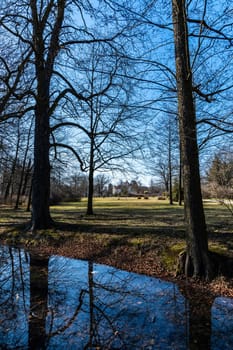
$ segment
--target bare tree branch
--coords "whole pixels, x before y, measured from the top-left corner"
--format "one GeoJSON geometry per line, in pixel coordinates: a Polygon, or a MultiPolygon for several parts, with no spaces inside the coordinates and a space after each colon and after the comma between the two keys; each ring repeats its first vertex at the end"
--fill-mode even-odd
{"type": "Polygon", "coordinates": [[[85,167],[83,162],[79,155],[74,149],[74,148],[66,144],[56,142],[56,143],[51,144],[50,148],[51,147],[59,147],[70,150],[75,156],[79,162],[80,166],[80,169],[83,171],[87,170],[86,169],[86,167],[85,167]]]}

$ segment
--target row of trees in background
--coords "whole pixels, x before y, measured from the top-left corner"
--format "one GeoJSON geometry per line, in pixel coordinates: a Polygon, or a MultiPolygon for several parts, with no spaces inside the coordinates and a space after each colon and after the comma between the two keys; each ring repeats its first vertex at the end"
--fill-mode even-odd
{"type": "MultiPolygon", "coordinates": [[[[163,159],[164,154],[160,153],[162,158],[158,157],[158,174],[156,178],[152,177],[149,185],[143,184],[143,181],[137,180],[116,181],[105,173],[95,175],[93,182],[93,197],[109,197],[113,196],[120,197],[135,196],[133,197],[156,196],[164,199],[169,198],[171,202],[179,202],[180,197],[179,174],[179,165],[173,168],[171,172],[172,177],[171,192],[170,191],[170,181],[168,161],[169,157],[163,159]]],[[[28,210],[30,209],[31,197],[32,173],[32,159],[25,157],[25,153],[30,153],[30,148],[24,148],[18,140],[15,148],[7,149],[2,140],[1,154],[0,189],[0,202],[3,204],[11,204],[16,209],[23,205],[28,210]]],[[[206,164],[206,168],[202,178],[202,195],[204,199],[213,199],[227,206],[232,213],[232,205],[231,201],[233,197],[232,189],[233,185],[233,152],[229,150],[223,149],[217,154],[206,164]]],[[[62,168],[52,170],[51,183],[50,204],[56,204],[67,201],[79,201],[83,198],[88,198],[89,179],[88,174],[77,170],[77,173],[67,176],[63,173],[62,168]]],[[[183,193],[181,193],[181,198],[183,201],[183,193]]],[[[183,192],[182,186],[180,191],[183,192]]]]}

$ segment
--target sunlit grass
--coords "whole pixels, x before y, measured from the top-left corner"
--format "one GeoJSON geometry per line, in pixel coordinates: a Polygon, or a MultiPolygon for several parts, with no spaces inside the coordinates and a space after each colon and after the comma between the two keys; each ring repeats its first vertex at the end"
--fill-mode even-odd
{"type": "MultiPolygon", "coordinates": [[[[154,197],[147,199],[140,199],[128,197],[112,197],[108,198],[94,198],[93,203],[94,210],[99,211],[100,209],[113,210],[111,209],[124,210],[131,210],[141,208],[146,209],[150,209],[159,208],[165,208],[169,207],[168,200],[161,201],[154,197]]],[[[73,210],[75,209],[86,210],[87,204],[87,199],[85,198],[79,202],[67,203],[62,203],[57,206],[50,207],[51,209],[64,210],[73,210]]]]}
{"type": "MultiPolygon", "coordinates": [[[[49,229],[32,232],[28,229],[31,213],[22,208],[18,210],[5,206],[0,207],[0,240],[6,244],[23,246],[51,252],[57,247],[56,254],[72,256],[77,258],[88,259],[104,258],[104,263],[111,264],[113,258],[119,262],[131,256],[136,260],[132,265],[137,265],[142,272],[154,270],[157,275],[161,268],[172,272],[176,271],[177,258],[180,252],[186,248],[185,235],[184,208],[176,203],[171,206],[167,200],[159,200],[155,198],[144,199],[130,198],[94,198],[94,215],[86,215],[87,199],[83,199],[79,202],[63,203],[51,207],[51,215],[56,225],[49,229]],[[140,269],[144,264],[144,257],[148,258],[146,271],[140,269]]],[[[208,203],[204,204],[209,238],[209,249],[216,253],[233,255],[232,217],[226,208],[216,203],[208,203]]]]}
{"type": "MultiPolygon", "coordinates": [[[[55,206],[51,206],[51,214],[54,219],[61,222],[74,223],[81,223],[108,225],[121,225],[131,227],[150,227],[154,226],[161,227],[167,227],[184,228],[184,220],[183,206],[179,206],[177,203],[171,206],[167,200],[158,200],[157,198],[151,197],[148,199],[141,198],[141,199],[126,197],[121,198],[115,197],[110,198],[94,198],[93,206],[94,208],[94,215],[86,216],[87,199],[83,198],[80,202],[62,203],[55,206]]],[[[232,230],[232,216],[225,207],[216,203],[211,203],[207,202],[205,205],[205,213],[208,228],[216,232],[222,228],[224,232],[232,230]]],[[[26,212],[24,208],[18,210],[14,210],[10,207],[2,206],[0,209],[1,213],[0,218],[0,224],[21,223],[30,219],[31,213],[26,212]]]]}
{"type": "Polygon", "coordinates": [[[156,198],[144,199],[130,198],[125,197],[120,199],[116,198],[98,198],[94,199],[94,215],[90,216],[86,215],[86,209],[87,203],[86,199],[76,203],[61,203],[60,205],[52,207],[51,210],[52,215],[55,219],[64,223],[68,222],[92,225],[98,225],[121,228],[141,228],[147,231],[154,228],[173,227],[171,226],[183,228],[183,208],[177,205],[170,206],[167,200],[165,201],[161,201],[156,198]]]}
{"type": "MultiPolygon", "coordinates": [[[[90,231],[100,233],[102,228],[103,233],[129,234],[132,229],[132,234],[137,235],[157,234],[158,231],[166,233],[169,229],[169,234],[181,236],[180,235],[184,236],[185,227],[184,224],[184,208],[176,203],[171,206],[167,200],[159,200],[153,196],[148,199],[140,199],[128,197],[113,197],[111,198],[94,198],[93,206],[95,214],[90,216],[86,215],[87,199],[83,199],[79,202],[61,203],[50,208],[52,217],[56,222],[66,225],[73,224],[80,228],[81,231],[85,231],[85,228],[90,231]]],[[[226,208],[216,203],[208,202],[204,204],[208,231],[226,233],[232,232],[232,217],[226,208]]],[[[0,222],[1,230],[4,230],[4,226],[12,224],[20,224],[30,220],[31,213],[22,208],[19,210],[14,210],[10,207],[2,206],[0,209],[1,213],[0,218],[0,222]]]]}

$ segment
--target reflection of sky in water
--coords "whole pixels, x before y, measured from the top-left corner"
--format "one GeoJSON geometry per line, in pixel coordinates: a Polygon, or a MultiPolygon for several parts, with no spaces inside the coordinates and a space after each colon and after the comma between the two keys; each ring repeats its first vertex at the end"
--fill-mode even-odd
{"type": "Polygon", "coordinates": [[[216,298],[212,306],[211,312],[212,316],[211,323],[212,327],[211,346],[211,350],[220,350],[218,349],[227,350],[233,350],[233,299],[220,297],[216,298]]]}
{"type": "Polygon", "coordinates": [[[17,250],[7,247],[1,247],[0,256],[0,345],[0,349],[15,349],[15,345],[17,344],[18,348],[25,348],[28,343],[28,322],[27,322],[29,311],[29,268],[27,256],[23,250],[17,250]]]}
{"type": "Polygon", "coordinates": [[[49,316],[48,321],[48,328],[52,319],[53,321],[52,333],[59,333],[51,339],[49,343],[55,347],[63,338],[66,343],[71,335],[78,331],[78,336],[74,341],[73,348],[83,348],[90,342],[89,333],[91,326],[93,335],[92,339],[93,345],[100,345],[102,349],[111,345],[112,348],[135,349],[158,349],[158,345],[162,349],[186,349],[185,319],[185,301],[174,284],[145,276],[126,272],[102,265],[93,265],[91,285],[88,285],[88,262],[57,257],[53,257],[50,261],[49,270],[49,306],[56,311],[56,317],[49,316]],[[82,299],[82,305],[73,323],[61,335],[60,328],[63,324],[63,316],[65,312],[68,321],[80,305],[82,299]],[[70,287],[66,288],[66,282],[70,287]]]}
{"type": "MultiPolygon", "coordinates": [[[[176,285],[153,278],[119,270],[103,265],[99,265],[68,258],[54,256],[49,259],[48,292],[48,312],[45,320],[46,332],[45,349],[94,350],[98,345],[100,349],[127,349],[140,350],[166,349],[179,350],[188,349],[188,304],[180,293],[176,285]]],[[[29,323],[32,328],[31,318],[29,314],[30,298],[30,273],[28,257],[23,251],[2,246],[0,253],[0,349],[28,349],[29,337],[29,323]]],[[[233,349],[233,299],[227,298],[216,298],[211,309],[212,321],[211,350],[228,350],[233,349]]],[[[45,281],[47,285],[47,275],[45,275],[45,281]]]]}

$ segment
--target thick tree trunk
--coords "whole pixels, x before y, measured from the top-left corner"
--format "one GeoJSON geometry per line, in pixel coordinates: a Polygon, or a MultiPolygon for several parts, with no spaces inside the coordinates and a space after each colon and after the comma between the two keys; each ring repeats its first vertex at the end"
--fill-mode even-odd
{"type": "Polygon", "coordinates": [[[35,127],[34,152],[34,166],[32,188],[32,229],[45,229],[51,226],[52,222],[50,215],[49,205],[50,193],[50,173],[49,150],[49,124],[47,110],[43,111],[44,106],[40,106],[36,112],[35,127]]]}
{"type": "Polygon", "coordinates": [[[179,124],[180,130],[181,153],[183,170],[184,204],[186,231],[187,250],[185,266],[185,271],[186,275],[196,276],[200,276],[208,278],[212,276],[212,270],[208,250],[208,241],[201,193],[200,180],[198,151],[196,127],[196,119],[192,87],[192,73],[190,67],[190,60],[188,42],[188,30],[186,21],[185,0],[172,0],[175,46],[176,70],[178,98],[179,124]]]}
{"type": "Polygon", "coordinates": [[[52,221],[50,215],[49,207],[50,189],[50,170],[49,153],[50,145],[49,141],[50,133],[50,109],[50,86],[55,59],[60,49],[59,41],[59,37],[62,26],[66,4],[66,0],[60,0],[55,3],[52,2],[46,5],[40,5],[44,7],[43,12],[48,14],[41,19],[41,15],[38,11],[38,3],[34,0],[30,0],[30,5],[32,17],[33,37],[33,45],[35,56],[35,65],[37,86],[35,110],[35,127],[34,150],[34,165],[32,189],[32,229],[45,229],[51,226],[52,221]],[[54,18],[54,23],[50,22],[51,35],[49,40],[46,34],[46,25],[44,18],[48,17],[51,13],[54,18]]]}
{"type": "Polygon", "coordinates": [[[49,82],[48,73],[44,66],[43,51],[41,47],[38,51],[39,52],[36,58],[37,80],[38,84],[37,89],[37,98],[35,110],[35,121],[34,144],[34,162],[32,188],[32,230],[39,229],[45,229],[51,226],[52,221],[50,215],[49,205],[50,193],[50,167],[49,156],[50,144],[49,140],[50,136],[49,113],[49,82]]]}

